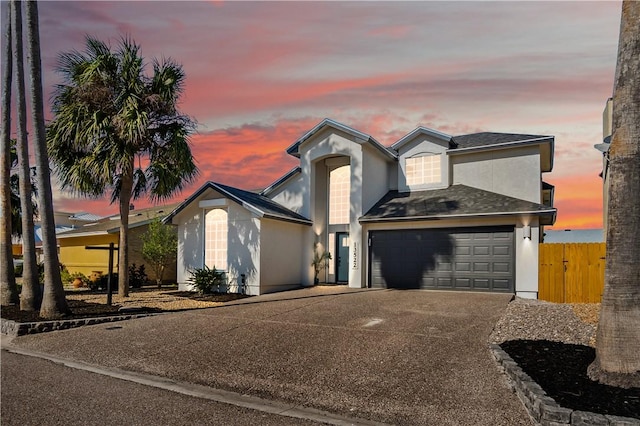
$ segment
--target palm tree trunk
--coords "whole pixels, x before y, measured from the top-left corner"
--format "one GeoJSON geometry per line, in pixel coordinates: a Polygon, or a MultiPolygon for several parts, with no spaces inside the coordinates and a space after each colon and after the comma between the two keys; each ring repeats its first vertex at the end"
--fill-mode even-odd
{"type": "Polygon", "coordinates": [[[133,179],[133,172],[134,164],[132,159],[123,172],[119,198],[119,210],[121,219],[119,240],[118,263],[118,295],[122,297],[129,297],[129,279],[128,275],[129,253],[128,245],[130,202],[132,197],[133,179]]]}
{"type": "Polygon", "coordinates": [[[28,49],[28,58],[30,82],[31,89],[30,94],[33,124],[34,128],[34,148],[35,156],[38,200],[41,220],[42,246],[44,258],[44,292],[40,315],[44,318],[55,318],[70,313],[65,297],[64,289],[61,279],[59,258],[58,258],[49,162],[46,144],[41,66],[38,13],[37,1],[27,1],[26,6],[26,14],[28,49]]]}
{"type": "Polygon", "coordinates": [[[640,244],[637,239],[640,234],[640,113],[640,79],[640,2],[624,0],[623,4],[613,100],[613,132],[609,156],[610,189],[604,293],[602,299],[600,319],[597,332],[596,358],[589,368],[589,374],[592,379],[611,385],[625,387],[640,387],[640,244]]]}
{"type": "Polygon", "coordinates": [[[17,142],[17,149],[19,168],[19,179],[22,226],[23,260],[23,283],[20,301],[20,310],[32,311],[40,308],[41,294],[38,269],[36,259],[33,212],[31,203],[32,197],[32,190],[31,186],[26,121],[26,101],[25,96],[22,34],[22,25],[21,2],[13,0],[11,1],[13,36],[12,40],[13,46],[14,62],[16,66],[17,102],[18,135],[17,142]]]}
{"type": "Polygon", "coordinates": [[[6,24],[2,49],[2,56],[1,60],[4,65],[2,75],[2,111],[0,156],[1,160],[0,169],[1,180],[0,195],[0,212],[2,212],[0,219],[0,250],[1,254],[0,263],[0,305],[5,306],[19,303],[18,294],[14,272],[12,251],[11,200],[10,172],[11,166],[11,140],[10,136],[12,68],[11,37],[11,8],[7,6],[5,19],[6,24]]]}

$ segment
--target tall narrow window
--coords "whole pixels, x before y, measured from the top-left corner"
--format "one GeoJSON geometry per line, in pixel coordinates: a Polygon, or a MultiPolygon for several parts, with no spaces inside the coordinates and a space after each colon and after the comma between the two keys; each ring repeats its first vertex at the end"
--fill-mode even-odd
{"type": "Polygon", "coordinates": [[[433,184],[441,182],[441,155],[426,155],[417,157],[407,158],[405,165],[406,181],[408,185],[433,184]]]}
{"type": "Polygon", "coordinates": [[[350,180],[351,174],[349,165],[345,165],[337,168],[330,172],[329,181],[329,224],[349,224],[350,200],[350,180]]]}
{"type": "Polygon", "coordinates": [[[228,216],[227,211],[223,209],[212,209],[207,212],[205,218],[205,266],[219,270],[227,270],[227,240],[228,230],[227,226],[228,216]]]}

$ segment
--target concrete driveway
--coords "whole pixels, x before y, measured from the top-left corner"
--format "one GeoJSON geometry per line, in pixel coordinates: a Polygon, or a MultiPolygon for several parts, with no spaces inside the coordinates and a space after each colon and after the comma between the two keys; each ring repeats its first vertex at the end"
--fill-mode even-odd
{"type": "Polygon", "coordinates": [[[396,424],[505,425],[531,425],[529,417],[489,354],[487,339],[510,299],[510,295],[409,290],[352,290],[339,287],[317,287],[309,289],[251,298],[223,307],[178,313],[17,338],[12,342],[15,346],[109,367],[115,367],[272,399],[285,401],[349,416],[396,424]]]}

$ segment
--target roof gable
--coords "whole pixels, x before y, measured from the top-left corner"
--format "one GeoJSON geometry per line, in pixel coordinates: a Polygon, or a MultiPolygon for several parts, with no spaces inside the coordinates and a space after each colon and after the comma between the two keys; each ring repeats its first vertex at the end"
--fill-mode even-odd
{"type": "Polygon", "coordinates": [[[451,148],[452,136],[435,130],[420,126],[415,129],[403,137],[389,147],[397,152],[404,146],[419,136],[423,135],[440,140],[447,143],[451,148]]]}
{"type": "Polygon", "coordinates": [[[173,210],[164,220],[165,224],[169,222],[178,214],[189,205],[196,200],[208,189],[212,189],[247,209],[260,217],[264,217],[279,220],[311,225],[311,221],[299,214],[290,210],[270,199],[260,194],[209,181],[200,188],[190,197],[173,210]]]}
{"type": "Polygon", "coordinates": [[[327,117],[287,148],[286,152],[291,155],[298,158],[300,157],[299,149],[302,144],[326,128],[330,127],[353,136],[356,141],[362,141],[362,143],[368,143],[390,159],[396,159],[397,157],[394,153],[385,147],[371,136],[348,126],[331,119],[327,117]]]}

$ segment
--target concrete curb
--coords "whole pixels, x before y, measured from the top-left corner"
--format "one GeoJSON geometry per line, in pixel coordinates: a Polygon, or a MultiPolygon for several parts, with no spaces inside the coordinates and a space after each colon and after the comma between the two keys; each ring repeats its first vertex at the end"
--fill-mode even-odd
{"type": "Polygon", "coordinates": [[[508,378],[514,391],[521,400],[536,424],[544,426],[555,426],[566,425],[585,426],[589,425],[598,426],[640,426],[640,420],[633,418],[606,415],[569,409],[562,407],[552,398],[520,368],[516,362],[497,344],[491,344],[490,349],[495,359],[508,378]]]}
{"type": "Polygon", "coordinates": [[[72,368],[111,377],[186,395],[242,407],[272,414],[314,421],[326,424],[342,426],[352,425],[361,426],[387,426],[386,424],[363,419],[350,418],[334,414],[329,412],[288,403],[264,399],[248,395],[170,379],[163,377],[111,368],[107,368],[78,361],[74,361],[43,353],[22,349],[3,342],[2,350],[17,354],[46,360],[72,368]]]}
{"type": "Polygon", "coordinates": [[[91,325],[109,322],[114,322],[127,320],[157,315],[159,313],[147,313],[145,314],[133,314],[109,316],[67,320],[63,319],[52,321],[30,322],[22,323],[5,319],[0,319],[0,333],[12,337],[31,334],[69,329],[87,325],[91,325]]]}

